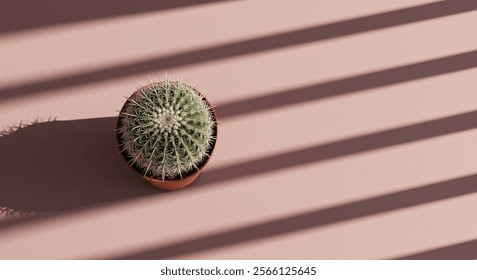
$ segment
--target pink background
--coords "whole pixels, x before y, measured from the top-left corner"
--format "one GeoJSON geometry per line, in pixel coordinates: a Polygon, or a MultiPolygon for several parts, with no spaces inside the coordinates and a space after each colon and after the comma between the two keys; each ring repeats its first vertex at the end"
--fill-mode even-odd
{"type": "Polygon", "coordinates": [[[298,1],[257,0],[251,1],[201,1],[183,0],[165,4],[153,0],[127,5],[114,2],[47,0],[30,3],[9,1],[0,12],[0,123],[4,129],[40,118],[40,122],[0,138],[0,259],[24,259],[173,258],[180,259],[310,259],[477,258],[477,73],[476,0],[439,1],[421,0],[340,1],[322,0],[298,1]],[[181,78],[201,89],[216,106],[220,124],[219,138],[214,157],[195,184],[184,190],[166,193],[154,189],[124,163],[116,151],[113,132],[115,117],[129,93],[149,81],[166,77],[181,78]],[[47,122],[48,117],[57,117],[57,122],[47,122]]]}

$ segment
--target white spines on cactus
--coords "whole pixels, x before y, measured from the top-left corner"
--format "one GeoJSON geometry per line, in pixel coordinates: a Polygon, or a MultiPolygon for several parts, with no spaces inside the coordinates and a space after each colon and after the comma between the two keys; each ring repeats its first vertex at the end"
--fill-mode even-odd
{"type": "Polygon", "coordinates": [[[152,83],[139,89],[127,101],[120,114],[119,131],[119,145],[126,154],[130,164],[138,169],[146,176],[162,180],[180,179],[185,175],[199,168],[202,163],[209,157],[209,151],[215,140],[215,116],[210,106],[203,96],[194,88],[182,82],[166,80],[162,82],[152,83]]]}

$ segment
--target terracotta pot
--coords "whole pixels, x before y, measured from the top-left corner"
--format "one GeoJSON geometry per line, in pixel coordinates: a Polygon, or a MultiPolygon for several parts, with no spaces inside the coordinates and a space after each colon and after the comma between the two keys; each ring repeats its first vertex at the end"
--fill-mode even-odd
{"type": "Polygon", "coordinates": [[[162,180],[151,178],[152,177],[143,176],[146,181],[147,181],[154,186],[160,189],[165,190],[169,190],[167,191],[181,189],[189,185],[196,180],[206,163],[207,163],[208,159],[203,163],[199,169],[192,173],[187,176],[183,177],[182,179],[170,180],[162,180]]]}
{"type": "MultiPolygon", "coordinates": [[[[218,130],[216,113],[205,96],[201,94],[198,90],[194,89],[198,94],[202,96],[209,106],[210,110],[212,111],[215,122],[215,127],[214,132],[215,140],[209,149],[208,156],[204,162],[200,164],[198,169],[193,172],[186,174],[183,178],[179,179],[171,180],[161,180],[146,176],[142,177],[152,185],[160,189],[169,191],[173,190],[177,190],[186,187],[196,180],[199,175],[212,156],[213,151],[215,147],[217,140],[217,134],[218,130]]],[[[123,106],[117,120],[116,128],[118,128],[121,121],[121,114],[125,109],[128,104],[129,98],[123,106]]],[[[116,136],[118,147],[120,146],[120,135],[119,130],[115,130],[117,131],[116,136]]],[[[128,163],[129,157],[126,152],[121,152],[121,154],[128,163]]],[[[139,89],[133,93],[130,98],[135,95],[139,94],[141,89],[139,89]]],[[[142,173],[134,166],[131,167],[140,173],[142,173]]]]}

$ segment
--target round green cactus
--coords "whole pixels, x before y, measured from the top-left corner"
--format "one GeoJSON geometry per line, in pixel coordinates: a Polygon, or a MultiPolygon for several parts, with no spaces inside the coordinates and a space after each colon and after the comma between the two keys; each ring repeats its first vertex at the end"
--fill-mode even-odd
{"type": "Polygon", "coordinates": [[[162,180],[172,180],[179,179],[198,169],[206,161],[215,142],[216,130],[216,123],[215,116],[211,107],[204,97],[194,88],[182,82],[166,80],[162,82],[152,83],[137,90],[126,102],[120,113],[118,125],[118,138],[120,147],[130,164],[146,176],[162,180]]]}

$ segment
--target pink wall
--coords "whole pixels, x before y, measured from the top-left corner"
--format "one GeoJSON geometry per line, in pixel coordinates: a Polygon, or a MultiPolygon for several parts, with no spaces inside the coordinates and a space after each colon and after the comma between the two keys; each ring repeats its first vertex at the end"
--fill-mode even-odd
{"type": "Polygon", "coordinates": [[[0,259],[186,258],[193,259],[304,259],[477,258],[477,159],[474,152],[477,141],[477,38],[472,34],[477,18],[477,2],[469,0],[445,1],[424,0],[340,1],[323,0],[297,1],[178,1],[175,7],[148,1],[133,8],[112,3],[106,8],[83,1],[74,9],[64,1],[47,0],[39,7],[30,6],[31,15],[21,13],[26,8],[10,3],[0,13],[0,123],[5,129],[40,118],[41,122],[0,138],[0,259]],[[197,182],[187,189],[166,193],[153,189],[117,155],[113,132],[115,117],[126,96],[150,80],[162,80],[166,75],[196,84],[217,107],[220,120],[220,133],[215,155],[197,182]],[[57,117],[57,122],[47,122],[48,117],[57,117]]]}

